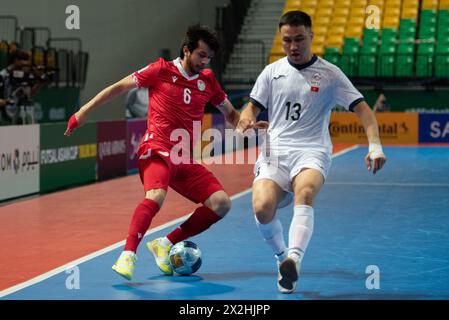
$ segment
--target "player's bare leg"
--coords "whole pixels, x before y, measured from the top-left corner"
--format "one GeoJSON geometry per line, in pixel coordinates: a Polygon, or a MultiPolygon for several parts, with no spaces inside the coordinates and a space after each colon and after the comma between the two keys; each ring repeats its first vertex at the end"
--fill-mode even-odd
{"type": "Polygon", "coordinates": [[[280,264],[279,268],[282,278],[279,283],[281,292],[286,293],[294,292],[299,277],[300,267],[303,257],[313,232],[314,220],[314,213],[313,206],[314,200],[321,188],[324,182],[322,174],[318,170],[312,169],[304,169],[293,179],[292,186],[295,195],[294,204],[294,212],[289,231],[289,244],[288,257],[280,264]]]}

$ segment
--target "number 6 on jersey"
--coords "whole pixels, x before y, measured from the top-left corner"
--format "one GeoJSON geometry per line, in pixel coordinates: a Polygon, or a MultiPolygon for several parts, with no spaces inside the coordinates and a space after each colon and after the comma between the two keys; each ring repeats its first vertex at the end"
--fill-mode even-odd
{"type": "Polygon", "coordinates": [[[190,89],[186,88],[184,90],[184,103],[186,104],[190,104],[191,100],[191,94],[190,96],[191,92],[190,89]]]}

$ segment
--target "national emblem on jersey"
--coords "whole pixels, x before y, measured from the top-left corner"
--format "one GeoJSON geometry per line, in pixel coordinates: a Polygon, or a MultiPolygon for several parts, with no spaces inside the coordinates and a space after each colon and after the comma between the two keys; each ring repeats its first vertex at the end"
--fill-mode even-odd
{"type": "Polygon", "coordinates": [[[319,90],[321,79],[321,75],[319,73],[315,73],[312,78],[311,85],[311,91],[314,92],[318,92],[319,90]]]}
{"type": "Polygon", "coordinates": [[[206,88],[206,86],[204,82],[205,81],[199,80],[197,82],[198,89],[201,91],[204,91],[206,88]]]}

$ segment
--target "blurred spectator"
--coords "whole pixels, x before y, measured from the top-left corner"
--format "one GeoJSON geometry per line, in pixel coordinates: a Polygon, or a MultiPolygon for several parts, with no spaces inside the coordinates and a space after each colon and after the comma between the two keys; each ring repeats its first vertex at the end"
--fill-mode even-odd
{"type": "Polygon", "coordinates": [[[390,111],[390,107],[388,103],[387,105],[387,100],[386,96],[382,93],[381,93],[375,103],[373,107],[373,111],[376,112],[386,112],[390,111]]]}

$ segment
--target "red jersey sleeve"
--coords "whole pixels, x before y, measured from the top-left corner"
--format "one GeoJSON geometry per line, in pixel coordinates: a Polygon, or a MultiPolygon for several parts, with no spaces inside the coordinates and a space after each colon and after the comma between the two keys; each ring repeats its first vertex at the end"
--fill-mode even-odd
{"type": "Polygon", "coordinates": [[[143,68],[135,72],[134,72],[132,76],[138,88],[144,87],[151,88],[155,83],[159,73],[163,65],[164,60],[161,58],[154,62],[143,68]]]}
{"type": "Polygon", "coordinates": [[[224,102],[227,97],[226,93],[223,91],[219,83],[216,79],[212,72],[211,74],[212,82],[212,95],[210,99],[210,103],[215,106],[217,106],[224,102]]]}

